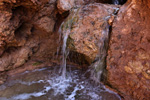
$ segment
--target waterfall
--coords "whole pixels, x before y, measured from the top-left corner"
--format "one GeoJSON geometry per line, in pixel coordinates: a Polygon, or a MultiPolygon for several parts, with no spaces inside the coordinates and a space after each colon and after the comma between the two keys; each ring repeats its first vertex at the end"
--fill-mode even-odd
{"type": "MultiPolygon", "coordinates": [[[[63,22],[61,25],[59,30],[60,34],[60,35],[63,39],[62,54],[63,58],[62,61],[62,65],[60,69],[60,73],[62,73],[62,78],[65,79],[66,79],[66,60],[69,53],[69,51],[67,49],[67,43],[68,35],[69,35],[71,30],[71,26],[73,22],[73,20],[69,21],[71,22],[63,22]]],[[[70,19],[75,16],[75,12],[74,14],[73,12],[72,17],[68,17],[67,19],[70,19]]]]}
{"type": "Polygon", "coordinates": [[[62,64],[62,76],[65,80],[66,78],[66,61],[68,54],[69,53],[67,49],[66,50],[68,36],[70,32],[70,30],[67,30],[63,35],[63,42],[62,53],[63,57],[62,64]]]}
{"type": "Polygon", "coordinates": [[[57,56],[58,56],[60,48],[61,48],[61,38],[63,38],[62,53],[61,51],[62,55],[62,62],[61,66],[59,70],[60,75],[61,73],[62,79],[66,79],[66,60],[69,53],[66,47],[67,46],[67,42],[68,36],[70,32],[70,30],[64,31],[62,32],[61,28],[64,23],[62,23],[59,29],[59,43],[60,45],[57,49],[57,56]]]}
{"type": "Polygon", "coordinates": [[[107,54],[108,44],[109,30],[110,27],[107,23],[107,26],[103,32],[101,33],[102,35],[99,42],[99,55],[98,53],[99,56],[96,61],[96,62],[91,65],[89,70],[87,71],[90,72],[90,77],[96,84],[99,83],[100,83],[102,72],[103,74],[103,70],[106,65],[106,60],[105,62],[107,54]]]}

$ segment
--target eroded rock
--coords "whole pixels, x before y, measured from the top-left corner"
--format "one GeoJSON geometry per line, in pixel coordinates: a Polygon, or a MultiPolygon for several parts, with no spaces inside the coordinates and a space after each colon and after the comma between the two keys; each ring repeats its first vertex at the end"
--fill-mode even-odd
{"type": "Polygon", "coordinates": [[[58,8],[60,13],[62,13],[66,11],[68,11],[74,6],[74,2],[76,1],[72,0],[58,0],[57,3],[57,8],[58,8]]]}
{"type": "MultiPolygon", "coordinates": [[[[113,5],[95,4],[88,4],[90,5],[83,6],[80,8],[74,10],[69,16],[62,26],[62,30],[64,34],[69,34],[68,39],[68,44],[67,42],[68,48],[72,51],[74,51],[84,55],[85,58],[88,62],[90,65],[98,56],[99,58],[99,53],[100,49],[99,46],[101,45],[107,45],[108,41],[109,27],[111,26],[108,24],[108,20],[112,18],[114,18],[115,15],[114,15],[117,11],[119,9],[118,6],[113,5]],[[103,43],[104,41],[104,44],[103,43]],[[106,44],[105,43],[106,41],[106,44]]],[[[104,48],[106,49],[105,46],[104,48]]]]}
{"type": "Polygon", "coordinates": [[[112,33],[110,41],[110,47],[108,53],[107,64],[108,64],[107,68],[108,72],[108,82],[112,85],[110,86],[118,90],[120,94],[124,97],[125,100],[149,100],[150,96],[150,85],[149,87],[150,79],[150,40],[150,33],[149,35],[150,29],[149,30],[150,24],[150,7],[150,2],[147,0],[143,1],[139,0],[135,1],[136,0],[129,0],[127,4],[121,7],[117,17],[114,21],[112,28],[112,33]]]}
{"type": "Polygon", "coordinates": [[[105,3],[110,4],[113,2],[110,0],[58,0],[57,3],[57,7],[59,11],[60,15],[61,14],[67,11],[71,10],[71,8],[78,7],[80,7],[82,5],[86,5],[90,3],[105,3]]]}
{"type": "Polygon", "coordinates": [[[9,70],[14,69],[23,65],[27,62],[32,59],[32,60],[45,61],[52,58],[55,53],[57,49],[57,42],[53,42],[58,40],[57,39],[57,35],[58,36],[54,31],[54,27],[57,17],[56,19],[56,14],[58,14],[54,11],[56,10],[55,3],[56,5],[56,0],[38,0],[40,1],[34,0],[28,0],[24,1],[20,0],[1,0],[0,3],[0,54],[0,72],[9,70]]]}

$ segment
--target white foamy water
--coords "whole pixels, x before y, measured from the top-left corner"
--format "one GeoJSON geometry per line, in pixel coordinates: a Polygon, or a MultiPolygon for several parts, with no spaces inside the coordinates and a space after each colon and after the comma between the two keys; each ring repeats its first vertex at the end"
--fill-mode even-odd
{"type": "Polygon", "coordinates": [[[52,80],[48,80],[48,82],[51,86],[51,87],[54,91],[54,95],[56,96],[58,94],[64,94],[64,93],[69,86],[70,86],[70,82],[72,82],[72,79],[71,78],[67,78],[65,79],[61,76],[56,77],[52,78],[52,80]],[[63,80],[62,81],[62,79],[63,79],[63,80]]]}
{"type": "Polygon", "coordinates": [[[66,34],[63,34],[63,45],[62,50],[63,54],[62,67],[62,78],[64,78],[65,80],[66,76],[66,60],[69,52],[68,51],[66,47],[67,46],[67,42],[68,36],[70,32],[70,30],[68,30],[64,33],[66,34]]]}
{"type": "Polygon", "coordinates": [[[0,96],[0,100],[26,100],[33,97],[39,97],[45,95],[47,91],[48,92],[51,88],[52,87],[45,87],[45,89],[39,92],[27,93],[25,93],[13,96],[14,97],[8,98],[3,97],[1,98],[0,96]]]}
{"type": "Polygon", "coordinates": [[[7,88],[1,90],[2,86],[0,86],[0,100],[44,100],[120,100],[120,99],[117,94],[113,93],[112,91],[108,91],[103,85],[99,85],[95,86],[92,84],[91,85],[91,81],[84,76],[80,70],[73,70],[70,72],[67,71],[66,76],[67,74],[66,79],[62,78],[58,73],[52,74],[53,75],[47,73],[53,73],[53,70],[49,69],[44,69],[46,70],[36,71],[34,73],[34,71],[23,74],[20,74],[19,77],[17,75],[17,79],[14,75],[12,78],[13,81],[15,78],[15,82],[12,83],[12,85],[10,80],[8,84],[7,82],[3,85],[7,88]],[[102,92],[107,92],[104,94],[109,95],[114,95],[112,96],[116,98],[114,99],[106,99],[108,98],[104,95],[100,93],[102,92]],[[34,77],[33,76],[35,77],[31,80],[30,77],[34,77]],[[49,77],[45,77],[45,75],[47,76],[49,77]],[[26,79],[23,78],[26,77],[26,79]],[[37,77],[38,79],[38,80],[36,79],[37,77]],[[28,80],[29,78],[30,80],[30,81],[28,80]],[[9,86],[6,85],[10,84],[9,85],[9,86]]]}

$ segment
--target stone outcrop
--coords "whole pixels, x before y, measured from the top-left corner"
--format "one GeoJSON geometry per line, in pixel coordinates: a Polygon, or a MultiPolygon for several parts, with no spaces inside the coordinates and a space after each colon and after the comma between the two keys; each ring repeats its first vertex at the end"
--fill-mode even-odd
{"type": "Polygon", "coordinates": [[[57,13],[55,5],[56,5],[56,0],[5,0],[0,0],[0,73],[23,66],[26,63],[31,60],[34,61],[33,64],[37,62],[43,63],[52,59],[55,54],[57,50],[58,43],[56,42],[58,37],[58,33],[57,35],[55,31],[54,33],[54,28],[57,20],[56,15],[57,13]]]}
{"type": "MultiPolygon", "coordinates": [[[[17,73],[15,69],[20,67],[19,72],[34,68],[39,67],[45,66],[45,62],[51,62],[57,51],[58,43],[58,35],[56,31],[59,26],[59,22],[59,18],[63,13],[67,11],[72,10],[69,16],[61,27],[64,35],[68,35],[68,40],[67,44],[69,49],[74,52],[83,56],[81,60],[85,59],[88,64],[92,64],[96,59],[101,57],[102,52],[98,52],[102,49],[105,49],[105,53],[107,51],[107,47],[108,41],[108,33],[111,32],[107,60],[103,59],[102,62],[107,62],[107,73],[106,75],[107,79],[107,83],[110,87],[114,89],[126,100],[149,100],[150,88],[149,84],[150,82],[150,28],[150,0],[128,0],[128,2],[120,8],[118,15],[117,13],[119,6],[112,5],[106,4],[98,4],[99,2],[108,3],[112,3],[111,0],[44,0],[0,0],[0,85],[5,81],[7,76],[6,72],[10,70],[9,74],[17,73]],[[112,33],[110,27],[112,24],[112,33]],[[107,34],[105,38],[104,34],[107,34]],[[101,46],[104,48],[99,48],[101,46]],[[114,15],[117,14],[117,17],[114,15]]],[[[122,1],[126,0],[119,0],[122,1]]]]}
{"type": "Polygon", "coordinates": [[[112,0],[58,0],[57,3],[57,7],[60,14],[61,14],[72,9],[73,8],[74,8],[78,7],[82,5],[86,5],[90,3],[101,3],[112,4],[112,0]]]}
{"type": "MultiPolygon", "coordinates": [[[[150,88],[149,84],[150,82],[150,45],[149,40],[150,34],[149,36],[150,28],[149,30],[150,20],[149,16],[150,14],[150,2],[145,0],[146,1],[139,0],[137,1],[133,0],[129,0],[126,4],[121,7],[118,14],[113,23],[112,24],[113,18],[111,17],[108,21],[109,25],[113,24],[110,39],[108,54],[107,61],[106,59],[107,65],[107,84],[118,91],[119,94],[126,100],[149,100],[150,88]]],[[[90,65],[99,55],[97,55],[99,52],[99,42],[98,40],[102,37],[101,33],[107,26],[107,21],[96,19],[98,18],[102,19],[107,17],[108,12],[105,17],[103,8],[99,10],[98,4],[90,4],[74,10],[67,19],[62,26],[63,33],[65,33],[64,36],[68,35],[68,40],[67,44],[69,49],[80,54],[84,55],[84,60],[85,58],[90,65]],[[103,12],[103,15],[99,15],[100,12],[103,12]],[[103,25],[105,27],[98,27],[103,25]]],[[[106,10],[108,8],[102,7],[106,10]]]]}
{"type": "Polygon", "coordinates": [[[145,1],[139,0],[129,0],[127,4],[121,7],[117,17],[114,21],[112,28],[112,32],[110,40],[110,48],[109,48],[107,61],[108,79],[109,84],[115,89],[117,89],[122,96],[123,96],[125,100],[149,100],[150,98],[150,69],[150,33],[149,35],[150,29],[150,1],[148,0],[143,0],[145,1]]]}
{"type": "MultiPolygon", "coordinates": [[[[108,22],[114,18],[115,14],[119,10],[118,6],[113,5],[95,4],[89,4],[76,9],[70,13],[69,17],[67,18],[61,28],[62,28],[62,33],[64,33],[64,35],[68,34],[68,41],[67,43],[68,47],[70,50],[71,51],[77,52],[83,55],[88,63],[91,64],[98,56],[99,58],[99,50],[100,50],[99,46],[102,45],[108,45],[102,42],[106,41],[108,41],[108,38],[109,30],[111,22],[109,24],[108,22]],[[103,12],[103,16],[102,14],[103,12]]],[[[107,43],[109,42],[105,42],[107,43]]],[[[104,49],[106,49],[105,47],[104,49]]]]}
{"type": "MultiPolygon", "coordinates": [[[[44,66],[48,63],[44,64],[46,62],[52,63],[51,61],[54,57],[57,51],[58,43],[58,36],[57,32],[59,25],[63,19],[63,17],[57,12],[60,12],[60,8],[59,10],[56,5],[60,5],[59,4],[56,0],[0,0],[0,72],[0,76],[7,76],[4,72],[6,71],[13,70],[13,72],[17,73],[16,68],[22,67],[22,69],[19,69],[19,72],[25,70],[23,71],[30,69],[35,68],[38,66],[44,66]],[[31,67],[26,67],[29,66],[31,67]]],[[[95,1],[88,0],[84,0],[84,4],[87,3],[93,2],[95,1]]],[[[83,4],[78,1],[78,4],[81,5],[83,4]]],[[[2,78],[0,81],[6,80],[2,78]]],[[[70,10],[72,8],[70,8],[66,10],[70,10]]],[[[77,4],[77,0],[75,3],[77,4]]],[[[63,6],[62,3],[61,6],[63,6]]]]}
{"type": "Polygon", "coordinates": [[[74,5],[75,1],[73,0],[58,0],[57,3],[57,7],[59,10],[60,15],[61,14],[66,11],[69,11],[74,5]]]}

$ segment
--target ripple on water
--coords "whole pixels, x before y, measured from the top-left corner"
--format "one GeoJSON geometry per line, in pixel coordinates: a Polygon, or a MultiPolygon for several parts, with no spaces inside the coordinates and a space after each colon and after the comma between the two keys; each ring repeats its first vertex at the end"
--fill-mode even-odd
{"type": "Polygon", "coordinates": [[[4,85],[0,86],[0,100],[120,100],[120,98],[118,95],[111,91],[107,89],[102,85],[93,86],[95,85],[91,84],[91,81],[84,76],[80,70],[75,69],[68,72],[67,71],[67,76],[65,79],[57,73],[54,73],[52,68],[43,68],[45,69],[41,69],[32,71],[28,71],[22,74],[19,74],[15,76],[9,77],[9,79],[4,85]]]}

